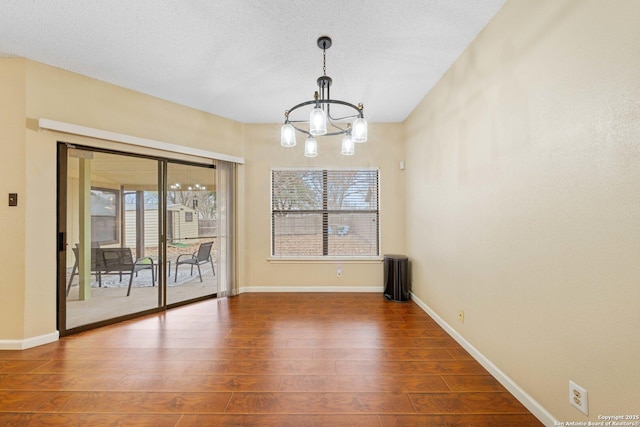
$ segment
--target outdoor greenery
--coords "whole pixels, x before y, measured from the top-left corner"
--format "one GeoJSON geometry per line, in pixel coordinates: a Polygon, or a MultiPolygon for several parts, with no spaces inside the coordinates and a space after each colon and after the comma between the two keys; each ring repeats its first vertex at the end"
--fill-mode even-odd
{"type": "Polygon", "coordinates": [[[371,170],[340,170],[336,171],[310,170],[280,170],[272,172],[272,210],[280,216],[288,211],[307,211],[323,209],[331,211],[367,209],[377,209],[377,199],[373,193],[373,184],[377,185],[377,171],[371,170]]]}

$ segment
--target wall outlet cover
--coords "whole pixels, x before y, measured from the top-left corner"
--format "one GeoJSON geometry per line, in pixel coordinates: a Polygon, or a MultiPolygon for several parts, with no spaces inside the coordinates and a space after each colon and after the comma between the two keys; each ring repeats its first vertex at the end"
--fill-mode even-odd
{"type": "Polygon", "coordinates": [[[588,415],[588,395],[586,390],[572,381],[569,381],[569,400],[571,405],[575,407],[586,415],[588,415]]]}

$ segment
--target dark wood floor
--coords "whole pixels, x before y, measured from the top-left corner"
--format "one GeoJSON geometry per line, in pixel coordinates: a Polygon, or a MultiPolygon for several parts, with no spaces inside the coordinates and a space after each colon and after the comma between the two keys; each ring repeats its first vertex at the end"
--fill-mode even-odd
{"type": "Polygon", "coordinates": [[[129,426],[367,426],[542,426],[529,412],[414,303],[388,303],[380,294],[244,294],[230,299],[211,300],[61,339],[55,343],[23,351],[0,351],[0,425],[129,426]]]}

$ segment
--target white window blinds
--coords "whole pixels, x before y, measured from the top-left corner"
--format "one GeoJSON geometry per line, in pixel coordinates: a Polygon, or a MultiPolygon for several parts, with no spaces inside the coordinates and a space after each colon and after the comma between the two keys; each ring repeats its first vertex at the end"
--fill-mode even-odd
{"type": "Polygon", "coordinates": [[[282,169],[272,171],[272,210],[272,257],[315,257],[324,256],[367,257],[379,255],[379,205],[378,198],[379,178],[377,169],[324,169],[300,170],[282,169]]]}

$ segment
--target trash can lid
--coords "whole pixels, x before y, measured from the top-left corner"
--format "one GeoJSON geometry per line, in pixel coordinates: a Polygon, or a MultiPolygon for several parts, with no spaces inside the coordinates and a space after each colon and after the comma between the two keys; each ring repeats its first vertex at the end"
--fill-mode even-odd
{"type": "Polygon", "coordinates": [[[405,255],[397,254],[385,254],[384,257],[386,259],[393,259],[400,260],[407,259],[409,258],[405,255]]]}

